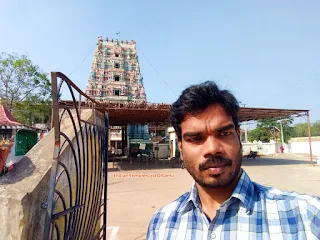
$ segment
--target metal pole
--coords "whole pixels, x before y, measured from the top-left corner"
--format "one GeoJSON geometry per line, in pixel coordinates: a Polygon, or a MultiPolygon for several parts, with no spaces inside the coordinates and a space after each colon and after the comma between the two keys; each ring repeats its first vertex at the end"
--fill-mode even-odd
{"type": "Polygon", "coordinates": [[[248,140],[247,127],[247,122],[246,121],[244,126],[245,128],[245,141],[247,144],[248,140]]]}
{"type": "Polygon", "coordinates": [[[95,103],[92,103],[92,107],[93,119],[93,123],[96,123],[96,118],[95,107],[95,103]]]}
{"type": "MultiPolygon", "coordinates": [[[[157,167],[158,164],[158,149],[159,151],[158,142],[156,145],[155,151],[156,149],[156,158],[155,161],[157,167]]],[[[156,134],[157,130],[157,123],[155,126],[155,140],[157,140],[157,132],[156,134]]]]}
{"type": "Polygon", "coordinates": [[[313,163],[312,150],[311,135],[310,122],[309,111],[306,112],[307,114],[308,130],[309,141],[310,153],[310,158],[311,164],[313,163]]]}
{"type": "Polygon", "coordinates": [[[51,122],[50,126],[51,124],[51,129],[53,129],[54,125],[54,108],[52,103],[51,106],[51,120],[50,120],[51,122]]]}
{"type": "MultiPolygon", "coordinates": [[[[109,116],[107,112],[105,115],[105,133],[104,152],[104,193],[104,207],[103,222],[105,229],[106,229],[107,227],[107,194],[108,176],[108,156],[109,138],[109,116]]],[[[106,230],[105,230],[105,232],[104,237],[103,235],[104,240],[106,240],[106,230]]]]}
{"type": "Polygon", "coordinates": [[[125,148],[125,131],[123,125],[121,128],[121,147],[122,153],[121,151],[121,156],[124,156],[125,154],[125,150],[124,152],[125,148]]]}
{"type": "Polygon", "coordinates": [[[158,155],[159,147],[157,142],[156,144],[156,149],[155,147],[156,153],[156,157],[155,161],[156,163],[156,167],[158,164],[158,155]]]}
{"type": "MultiPolygon", "coordinates": [[[[245,141],[247,144],[248,140],[248,136],[247,127],[247,122],[246,120],[244,125],[245,135],[245,141]]],[[[247,104],[243,104],[242,102],[239,102],[240,105],[243,105],[244,109],[245,108],[247,104]]]]}
{"type": "Polygon", "coordinates": [[[45,228],[44,226],[43,239],[45,240],[49,239],[49,234],[53,231],[53,227],[51,230],[52,217],[53,211],[52,206],[53,208],[54,195],[56,174],[57,168],[57,164],[59,160],[60,140],[60,127],[59,118],[58,87],[57,88],[58,83],[57,76],[56,72],[51,72],[52,100],[52,126],[54,129],[54,150],[53,154],[52,165],[50,174],[49,191],[48,195],[47,202],[41,204],[41,208],[46,209],[45,228]]]}
{"type": "Polygon", "coordinates": [[[81,95],[79,92],[79,105],[78,106],[79,116],[81,116],[81,95]]]}
{"type": "Polygon", "coordinates": [[[275,138],[276,142],[275,147],[276,145],[276,153],[278,153],[278,146],[277,137],[278,137],[276,133],[275,134],[275,138]]]}
{"type": "Polygon", "coordinates": [[[283,130],[282,121],[280,120],[281,136],[282,144],[283,146],[284,144],[284,137],[283,130]]]}

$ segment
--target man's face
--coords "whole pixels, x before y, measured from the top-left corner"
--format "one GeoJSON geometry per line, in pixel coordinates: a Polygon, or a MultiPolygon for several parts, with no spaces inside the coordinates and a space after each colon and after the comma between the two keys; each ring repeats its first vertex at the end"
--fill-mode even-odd
{"type": "Polygon", "coordinates": [[[185,116],[185,118],[181,124],[181,130],[182,138],[179,142],[179,148],[181,152],[181,156],[185,163],[186,168],[190,174],[199,185],[210,188],[225,187],[232,183],[241,173],[241,165],[242,161],[241,150],[241,144],[239,136],[239,129],[235,127],[231,116],[228,115],[220,104],[215,104],[210,106],[202,112],[198,114],[185,116]]]}

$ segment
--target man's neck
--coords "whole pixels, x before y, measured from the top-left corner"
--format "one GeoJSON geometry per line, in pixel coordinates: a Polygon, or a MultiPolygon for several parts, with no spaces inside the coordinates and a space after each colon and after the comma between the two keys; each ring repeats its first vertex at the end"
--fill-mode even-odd
{"type": "Polygon", "coordinates": [[[216,210],[220,207],[222,203],[229,199],[237,184],[241,176],[241,174],[239,174],[235,180],[229,185],[225,187],[217,188],[210,188],[204,187],[196,183],[196,185],[198,192],[202,209],[207,216],[212,221],[213,219],[216,215],[216,210]]]}

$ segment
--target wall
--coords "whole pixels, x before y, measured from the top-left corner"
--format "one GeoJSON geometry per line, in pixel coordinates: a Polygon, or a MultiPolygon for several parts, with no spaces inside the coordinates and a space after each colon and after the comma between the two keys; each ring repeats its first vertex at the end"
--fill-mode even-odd
{"type": "Polygon", "coordinates": [[[169,137],[169,139],[170,143],[171,143],[172,140],[172,144],[169,145],[171,146],[169,147],[173,147],[173,150],[171,152],[171,157],[175,157],[176,153],[175,155],[176,151],[176,135],[173,127],[169,127],[167,131],[168,131],[169,137]]]}
{"type": "MultiPolygon", "coordinates": [[[[48,134],[31,149],[22,160],[18,162],[14,169],[4,176],[0,177],[0,224],[1,228],[0,235],[0,240],[33,239],[31,240],[43,239],[43,232],[46,213],[46,210],[41,208],[41,204],[46,202],[47,198],[54,144],[54,133],[52,129],[48,134]]],[[[61,124],[61,128],[74,143],[75,137],[70,119],[66,117],[61,124]]],[[[89,120],[92,115],[92,110],[82,110],[81,117],[85,120],[89,120]]],[[[62,151],[62,158],[66,160],[70,159],[70,147],[65,147],[62,151]]],[[[61,191],[64,191],[62,187],[61,191]]]]}
{"type": "Polygon", "coordinates": [[[253,151],[257,151],[259,155],[271,155],[276,153],[276,147],[275,143],[242,143],[243,149],[243,155],[245,155],[249,154],[250,150],[253,151]]]}
{"type": "MultiPolygon", "coordinates": [[[[285,152],[292,153],[303,153],[310,154],[309,139],[308,137],[303,137],[305,138],[294,138],[290,139],[289,143],[285,145],[285,152]]],[[[320,138],[318,137],[311,137],[311,141],[312,151],[313,155],[317,155],[320,156],[320,138]]]]}
{"type": "Polygon", "coordinates": [[[13,139],[14,137],[13,145],[8,156],[6,160],[6,167],[10,167],[13,164],[15,164],[19,162],[24,156],[16,156],[15,154],[16,142],[16,138],[14,135],[13,139]]]}
{"type": "MultiPolygon", "coordinates": [[[[41,203],[46,201],[46,196],[48,188],[49,172],[51,164],[53,149],[53,132],[50,132],[46,137],[32,148],[22,160],[18,162],[14,169],[4,176],[0,177],[0,222],[1,228],[0,235],[0,239],[6,239],[10,240],[21,239],[32,239],[30,234],[38,232],[42,229],[45,217],[45,211],[40,207],[41,203]]],[[[35,233],[34,239],[41,239],[41,234],[38,234],[37,238],[35,233]]]]}
{"type": "MultiPolygon", "coordinates": [[[[281,143],[276,144],[274,143],[243,143],[244,156],[250,152],[250,148],[253,151],[258,151],[259,154],[265,155],[274,154],[278,152],[280,152],[280,147],[281,143]]],[[[305,138],[293,138],[286,144],[284,144],[284,152],[287,153],[295,153],[299,154],[301,153],[310,154],[309,139],[308,137],[305,138]]],[[[318,137],[312,137],[312,143],[311,141],[312,150],[312,154],[320,156],[320,138],[318,137]]]]}
{"type": "MultiPolygon", "coordinates": [[[[309,142],[294,142],[287,145],[287,147],[286,152],[297,153],[308,153],[308,155],[310,151],[309,142]]],[[[319,155],[320,157],[320,142],[312,142],[311,147],[312,145],[312,153],[315,155],[319,155]]]]}

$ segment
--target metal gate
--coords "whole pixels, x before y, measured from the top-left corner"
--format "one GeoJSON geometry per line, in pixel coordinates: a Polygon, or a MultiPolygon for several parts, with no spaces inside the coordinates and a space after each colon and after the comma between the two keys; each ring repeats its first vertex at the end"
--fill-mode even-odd
{"type": "Polygon", "coordinates": [[[106,239],[107,193],[108,120],[108,115],[103,111],[103,106],[85,94],[70,80],[64,74],[57,72],[51,72],[52,87],[53,109],[52,115],[53,122],[55,143],[49,187],[48,200],[42,207],[47,209],[46,223],[44,233],[44,239],[74,239],[78,240],[85,239],[106,239]],[[61,100],[62,96],[66,93],[70,95],[71,100],[61,100]],[[78,93],[78,98],[74,95],[78,93]]]}

